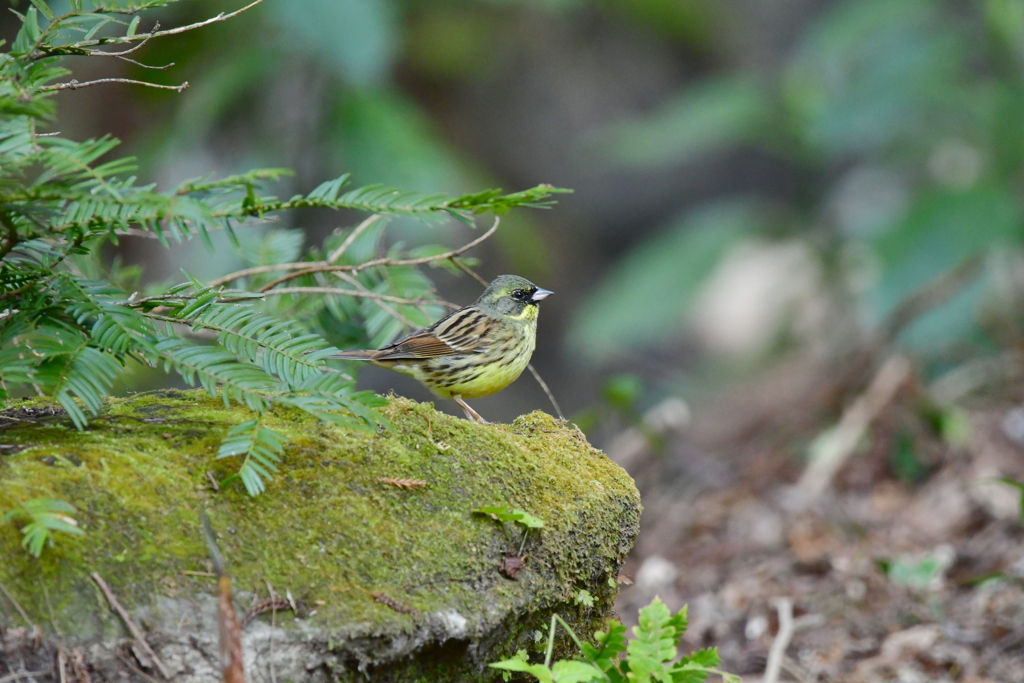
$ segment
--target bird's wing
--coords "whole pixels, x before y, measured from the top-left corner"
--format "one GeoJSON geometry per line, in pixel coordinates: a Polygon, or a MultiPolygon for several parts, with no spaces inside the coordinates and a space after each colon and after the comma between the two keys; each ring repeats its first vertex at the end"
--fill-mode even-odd
{"type": "Polygon", "coordinates": [[[495,326],[501,323],[473,306],[469,306],[454,312],[425,329],[413,333],[389,346],[380,349],[374,356],[373,360],[410,360],[482,352],[489,346],[495,326]]]}

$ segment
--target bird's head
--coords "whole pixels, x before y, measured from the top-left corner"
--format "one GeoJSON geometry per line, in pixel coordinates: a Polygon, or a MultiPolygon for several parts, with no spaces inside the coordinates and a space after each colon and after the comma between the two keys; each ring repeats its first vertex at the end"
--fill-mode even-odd
{"type": "Polygon", "coordinates": [[[522,320],[535,320],[538,312],[538,303],[552,294],[553,292],[538,287],[529,281],[521,277],[513,275],[501,275],[493,280],[475,304],[479,307],[489,313],[522,320]]]}

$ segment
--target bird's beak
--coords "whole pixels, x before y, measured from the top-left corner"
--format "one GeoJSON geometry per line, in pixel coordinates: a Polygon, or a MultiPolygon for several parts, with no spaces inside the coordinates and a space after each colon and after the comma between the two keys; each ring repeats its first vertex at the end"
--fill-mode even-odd
{"type": "Polygon", "coordinates": [[[531,298],[531,302],[537,302],[541,301],[545,299],[554,293],[553,291],[542,289],[537,289],[533,294],[531,298]]]}

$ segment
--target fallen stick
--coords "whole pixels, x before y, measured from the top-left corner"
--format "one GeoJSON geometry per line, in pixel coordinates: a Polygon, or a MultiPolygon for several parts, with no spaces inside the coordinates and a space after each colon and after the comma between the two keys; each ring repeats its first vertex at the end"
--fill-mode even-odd
{"type": "Polygon", "coordinates": [[[785,655],[794,633],[793,606],[792,599],[783,597],[775,600],[779,621],[779,629],[769,651],[763,683],[777,683],[785,655]]]}
{"type": "Polygon", "coordinates": [[[831,483],[835,475],[853,453],[868,428],[880,413],[894,398],[898,390],[910,376],[911,364],[905,356],[894,354],[883,363],[864,393],[845,409],[839,422],[834,428],[818,437],[812,450],[813,454],[794,491],[794,508],[804,508],[820,496],[831,483]]]}
{"type": "Polygon", "coordinates": [[[42,676],[51,673],[47,670],[42,670],[38,671],[26,671],[14,673],[0,678],[0,683],[9,683],[25,678],[32,678],[36,676],[42,676]]]}
{"type": "Polygon", "coordinates": [[[224,683],[245,683],[245,679],[241,643],[241,631],[234,608],[230,580],[226,573],[224,560],[219,548],[209,519],[205,512],[201,512],[201,521],[203,534],[213,565],[214,571],[218,579],[218,597],[217,602],[218,614],[219,652],[224,683]]]}
{"type": "Polygon", "coordinates": [[[98,573],[94,572],[90,576],[100,588],[112,609],[116,611],[135,639],[137,645],[151,660],[163,679],[170,680],[171,676],[163,663],[149,645],[140,629],[134,623],[127,612],[119,602],[107,584],[98,573]]]}

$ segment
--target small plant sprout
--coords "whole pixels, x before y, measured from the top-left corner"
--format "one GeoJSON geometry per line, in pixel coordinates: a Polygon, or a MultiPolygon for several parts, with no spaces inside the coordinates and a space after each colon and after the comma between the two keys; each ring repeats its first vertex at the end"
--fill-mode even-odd
{"type": "Polygon", "coordinates": [[[574,595],[574,601],[576,605],[582,605],[588,608],[592,608],[594,605],[594,599],[592,594],[585,589],[581,589],[574,595]]]}
{"type": "Polygon", "coordinates": [[[75,508],[62,500],[38,498],[27,501],[8,511],[2,517],[3,523],[15,519],[29,519],[28,523],[20,529],[23,535],[22,545],[35,557],[39,557],[46,543],[50,540],[52,531],[60,531],[75,535],[84,535],[76,520],[68,515],[75,512],[75,508]]]}
{"type": "Polygon", "coordinates": [[[556,614],[552,617],[543,663],[530,664],[527,651],[520,650],[512,658],[489,665],[505,672],[521,672],[529,674],[542,683],[648,683],[655,681],[666,683],[699,683],[712,674],[722,677],[723,683],[741,683],[740,677],[715,669],[721,660],[715,648],[702,649],[682,657],[678,657],[678,646],[687,627],[687,607],[673,615],[658,597],[639,611],[639,624],[632,629],[633,638],[627,640],[626,627],[616,620],[608,620],[606,631],[596,631],[593,636],[594,644],[581,642],[570,626],[556,614]],[[582,658],[552,662],[555,633],[560,624],[582,653],[582,658]]]}
{"type": "Polygon", "coordinates": [[[494,520],[502,523],[511,522],[521,525],[524,529],[522,540],[517,555],[521,557],[529,534],[530,529],[541,529],[544,525],[543,520],[522,510],[505,506],[489,506],[472,511],[476,514],[488,515],[494,520]]]}

